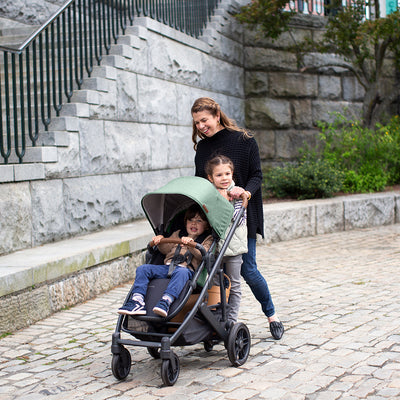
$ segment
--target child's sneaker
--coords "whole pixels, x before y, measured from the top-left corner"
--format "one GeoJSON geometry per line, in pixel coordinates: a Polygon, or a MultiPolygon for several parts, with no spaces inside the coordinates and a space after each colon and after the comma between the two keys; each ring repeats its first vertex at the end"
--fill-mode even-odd
{"type": "Polygon", "coordinates": [[[168,315],[169,307],[170,309],[170,304],[167,300],[163,299],[161,299],[156,305],[153,309],[153,312],[158,315],[162,317],[166,317],[168,315]]]}
{"type": "Polygon", "coordinates": [[[145,304],[131,299],[125,305],[118,309],[117,313],[124,315],[145,315],[146,313],[145,304]]]}

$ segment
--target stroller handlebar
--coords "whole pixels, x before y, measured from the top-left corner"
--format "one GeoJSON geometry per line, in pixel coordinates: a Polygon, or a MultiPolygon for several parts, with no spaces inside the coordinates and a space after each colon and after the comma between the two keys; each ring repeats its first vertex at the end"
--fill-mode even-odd
{"type": "Polygon", "coordinates": [[[248,198],[246,194],[246,192],[243,192],[240,197],[242,200],[242,206],[245,208],[247,208],[248,202],[248,198]]]}

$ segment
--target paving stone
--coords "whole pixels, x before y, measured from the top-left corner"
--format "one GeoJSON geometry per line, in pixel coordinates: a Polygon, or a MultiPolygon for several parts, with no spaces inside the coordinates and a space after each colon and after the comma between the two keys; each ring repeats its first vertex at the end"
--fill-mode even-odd
{"type": "Polygon", "coordinates": [[[68,310],[64,310],[0,340],[0,398],[5,400],[50,398],[54,400],[111,399],[234,399],[251,398],[258,399],[329,400],[392,399],[400,397],[400,314],[398,310],[400,283],[398,272],[398,250],[400,246],[400,225],[333,233],[283,242],[259,245],[257,251],[259,267],[268,282],[277,311],[285,326],[285,334],[279,342],[270,337],[267,321],[246,284],[242,287],[243,295],[240,317],[248,326],[252,336],[252,347],[248,361],[240,368],[231,367],[224,345],[216,345],[211,352],[205,353],[202,344],[177,348],[181,363],[180,377],[174,387],[162,387],[159,360],[153,360],[143,348],[130,348],[133,362],[130,374],[124,382],[115,379],[111,371],[111,338],[117,319],[116,310],[124,299],[130,284],[124,285],[68,310]]]}

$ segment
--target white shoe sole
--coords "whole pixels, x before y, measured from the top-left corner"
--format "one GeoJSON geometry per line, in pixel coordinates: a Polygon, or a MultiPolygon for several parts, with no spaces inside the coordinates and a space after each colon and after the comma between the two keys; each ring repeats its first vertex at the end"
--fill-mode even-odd
{"type": "Polygon", "coordinates": [[[118,310],[117,313],[123,315],[146,315],[146,310],[133,311],[125,310],[118,310]]]}
{"type": "Polygon", "coordinates": [[[164,312],[166,311],[162,309],[157,307],[154,307],[152,311],[156,314],[162,317],[166,317],[167,316],[167,312],[164,312]]]}

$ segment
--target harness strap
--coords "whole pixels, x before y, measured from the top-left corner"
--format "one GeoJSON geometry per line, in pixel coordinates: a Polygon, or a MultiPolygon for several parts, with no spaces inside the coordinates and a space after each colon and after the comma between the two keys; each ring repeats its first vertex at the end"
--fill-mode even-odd
{"type": "Polygon", "coordinates": [[[193,258],[193,254],[188,250],[187,251],[184,255],[180,254],[181,247],[182,246],[178,245],[174,255],[169,265],[168,274],[168,278],[170,278],[177,265],[178,265],[182,264],[186,262],[187,266],[191,266],[193,269],[193,266],[191,262],[193,258]]]}
{"type": "Polygon", "coordinates": [[[172,274],[175,269],[176,265],[175,266],[175,261],[180,253],[181,249],[181,245],[179,244],[176,249],[173,257],[170,264],[169,263],[168,278],[170,278],[172,274]]]}

